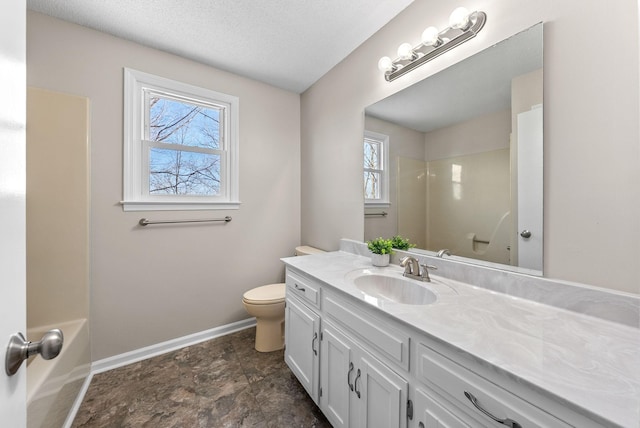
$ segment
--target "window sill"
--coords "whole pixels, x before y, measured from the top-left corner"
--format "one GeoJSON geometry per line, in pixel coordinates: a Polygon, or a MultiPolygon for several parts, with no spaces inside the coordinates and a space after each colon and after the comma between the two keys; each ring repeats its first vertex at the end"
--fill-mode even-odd
{"type": "Polygon", "coordinates": [[[375,208],[389,208],[391,204],[390,202],[365,202],[364,207],[366,208],[364,209],[375,208]]]}
{"type": "Polygon", "coordinates": [[[194,201],[185,202],[175,201],[171,202],[165,201],[120,201],[124,211],[181,211],[204,210],[234,210],[239,209],[241,203],[240,201],[228,202],[216,202],[194,201]]]}

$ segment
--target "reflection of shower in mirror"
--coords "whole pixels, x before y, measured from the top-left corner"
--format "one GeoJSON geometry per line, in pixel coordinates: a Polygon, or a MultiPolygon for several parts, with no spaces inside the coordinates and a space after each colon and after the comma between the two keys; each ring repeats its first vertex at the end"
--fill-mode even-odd
{"type": "MultiPolygon", "coordinates": [[[[510,213],[508,210],[500,219],[495,227],[491,236],[487,240],[479,239],[474,232],[467,233],[468,249],[465,253],[471,252],[473,254],[471,257],[478,259],[495,263],[510,264],[510,213]]],[[[465,254],[458,254],[462,256],[468,256],[465,254]]]]}

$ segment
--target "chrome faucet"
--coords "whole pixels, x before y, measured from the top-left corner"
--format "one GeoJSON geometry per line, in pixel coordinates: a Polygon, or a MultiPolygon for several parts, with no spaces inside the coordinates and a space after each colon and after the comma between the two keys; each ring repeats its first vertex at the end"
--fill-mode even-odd
{"type": "Polygon", "coordinates": [[[417,259],[411,256],[406,256],[400,260],[400,266],[405,268],[404,271],[404,276],[420,276],[420,267],[419,263],[417,259]]]}
{"type": "Polygon", "coordinates": [[[418,279],[426,282],[430,282],[430,278],[429,276],[428,269],[438,269],[434,266],[420,265],[417,259],[411,256],[407,256],[400,260],[400,266],[404,267],[404,271],[403,276],[414,279],[418,279]]]}
{"type": "Polygon", "coordinates": [[[437,252],[436,257],[442,258],[445,255],[451,256],[451,253],[449,249],[442,249],[437,252]]]}

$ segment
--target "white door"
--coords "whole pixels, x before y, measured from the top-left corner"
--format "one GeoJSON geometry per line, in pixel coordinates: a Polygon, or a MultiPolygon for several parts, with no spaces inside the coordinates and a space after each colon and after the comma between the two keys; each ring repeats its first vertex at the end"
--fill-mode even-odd
{"type": "Polygon", "coordinates": [[[540,105],[529,111],[518,114],[518,165],[517,169],[518,185],[518,217],[517,221],[518,229],[518,266],[542,271],[543,267],[543,109],[540,105]]]}
{"type": "MultiPolygon", "coordinates": [[[[26,168],[25,163],[26,138],[25,133],[26,108],[26,0],[4,2],[0,16],[0,285],[0,361],[4,366],[6,349],[10,336],[18,332],[25,332],[26,322],[25,197],[26,168]]],[[[8,377],[3,367],[0,374],[0,419],[2,425],[18,428],[26,426],[26,369],[24,365],[14,376],[8,377]]]]}

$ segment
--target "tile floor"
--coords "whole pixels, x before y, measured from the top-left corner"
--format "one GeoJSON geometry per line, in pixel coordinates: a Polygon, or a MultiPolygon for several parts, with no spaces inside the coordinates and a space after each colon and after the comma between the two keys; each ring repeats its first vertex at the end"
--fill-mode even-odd
{"type": "Polygon", "coordinates": [[[72,427],[246,427],[332,427],[325,418],[284,363],[283,351],[259,354],[253,347],[255,329],[251,328],[103,373],[94,376],[74,421],[72,427]]]}

